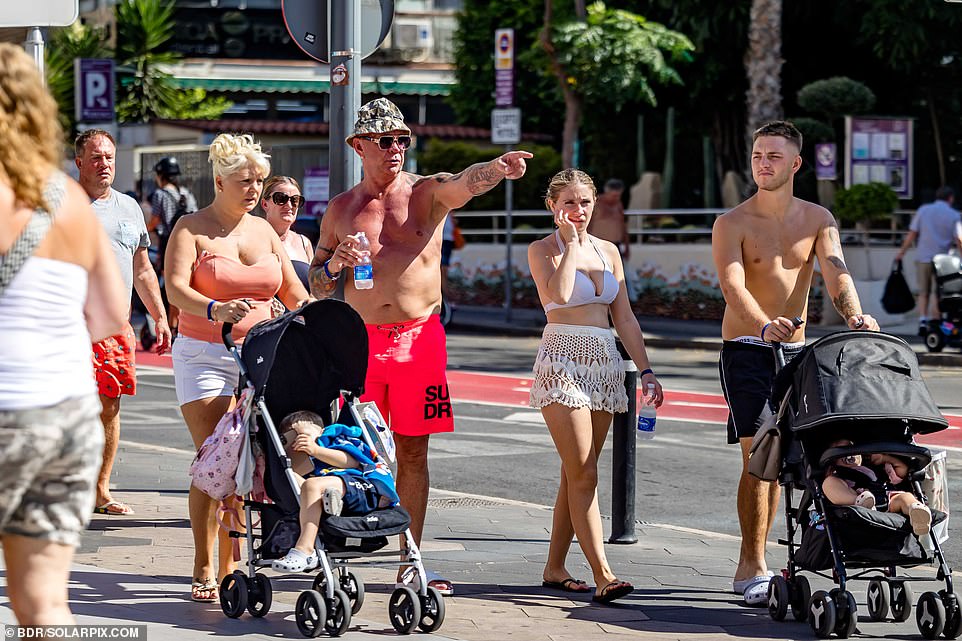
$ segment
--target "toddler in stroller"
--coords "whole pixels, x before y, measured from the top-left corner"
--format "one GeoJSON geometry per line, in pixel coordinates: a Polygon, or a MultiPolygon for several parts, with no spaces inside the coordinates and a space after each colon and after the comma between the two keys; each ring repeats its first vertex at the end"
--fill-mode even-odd
{"type": "Polygon", "coordinates": [[[314,546],[322,514],[359,516],[367,514],[376,509],[398,505],[398,498],[392,477],[373,449],[361,439],[360,428],[338,424],[325,428],[321,417],[314,412],[300,411],[289,415],[280,423],[280,438],[291,461],[293,470],[301,476],[300,534],[293,548],[283,557],[272,562],[272,569],[285,572],[299,572],[316,569],[320,561],[314,546]]]}
{"type": "MultiPolygon", "coordinates": [[[[908,477],[908,466],[905,461],[889,454],[875,453],[869,455],[869,461],[872,465],[884,470],[886,476],[881,480],[875,469],[864,465],[860,454],[851,454],[837,458],[827,470],[822,489],[827,499],[836,506],[854,505],[869,509],[886,508],[888,512],[900,513],[908,516],[916,536],[927,535],[931,527],[932,515],[930,509],[910,492],[892,489],[908,477]]],[[[841,439],[831,443],[830,447],[854,446],[852,441],[841,439]]]]}

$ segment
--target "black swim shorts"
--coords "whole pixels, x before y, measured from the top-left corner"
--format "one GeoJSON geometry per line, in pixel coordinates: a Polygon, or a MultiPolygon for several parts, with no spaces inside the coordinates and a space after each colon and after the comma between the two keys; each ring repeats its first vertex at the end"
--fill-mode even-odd
{"type": "MultiPolygon", "coordinates": [[[[721,384],[730,412],[727,424],[728,443],[733,444],[744,438],[752,438],[758,429],[772,413],[769,402],[775,373],[775,362],[773,350],[769,345],[731,341],[724,341],[719,360],[719,367],[721,384]]],[[[784,346],[785,360],[790,360],[802,350],[801,346],[784,346]]]]}

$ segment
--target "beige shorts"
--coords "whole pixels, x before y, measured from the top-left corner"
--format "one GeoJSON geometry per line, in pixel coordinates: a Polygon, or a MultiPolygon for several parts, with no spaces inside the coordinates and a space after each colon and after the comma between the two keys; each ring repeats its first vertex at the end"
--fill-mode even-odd
{"type": "Polygon", "coordinates": [[[575,408],[587,407],[593,410],[619,413],[627,411],[628,400],[624,385],[624,363],[617,349],[615,338],[611,329],[588,326],[548,323],[545,327],[542,340],[534,367],[535,378],[530,392],[529,405],[537,409],[555,403],[575,408]]]}
{"type": "Polygon", "coordinates": [[[916,262],[917,281],[919,293],[923,293],[928,294],[933,290],[934,278],[933,266],[931,262],[916,262]]]}
{"type": "Polygon", "coordinates": [[[81,533],[88,523],[94,509],[96,480],[101,466],[104,435],[99,417],[101,406],[96,394],[66,400],[51,407],[35,409],[0,411],[0,497],[0,534],[24,536],[74,546],[79,545],[81,533]]]}

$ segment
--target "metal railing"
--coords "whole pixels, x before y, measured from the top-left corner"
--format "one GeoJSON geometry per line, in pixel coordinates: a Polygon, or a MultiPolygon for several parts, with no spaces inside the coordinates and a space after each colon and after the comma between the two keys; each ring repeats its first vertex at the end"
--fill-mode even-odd
{"type": "MultiPolygon", "coordinates": [[[[632,243],[657,242],[689,243],[710,242],[713,221],[726,209],[647,209],[643,210],[627,210],[629,236],[632,243]]],[[[840,234],[843,244],[870,246],[899,246],[907,232],[908,223],[915,210],[897,210],[890,220],[890,229],[842,229],[840,234]]],[[[456,212],[459,221],[488,219],[490,225],[462,224],[462,232],[469,242],[503,244],[506,235],[504,210],[456,212]]],[[[517,210],[512,213],[513,222],[512,236],[523,242],[528,242],[553,232],[555,228],[544,225],[551,221],[550,214],[544,210],[517,210]]]]}

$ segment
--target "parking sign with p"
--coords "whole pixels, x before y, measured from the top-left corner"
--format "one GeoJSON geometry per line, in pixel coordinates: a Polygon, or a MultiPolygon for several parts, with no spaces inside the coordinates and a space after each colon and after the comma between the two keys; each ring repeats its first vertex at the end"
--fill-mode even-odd
{"type": "Polygon", "coordinates": [[[74,63],[75,75],[75,116],[77,121],[83,123],[110,122],[115,121],[114,84],[114,61],[110,59],[75,59],[74,63]]]}

